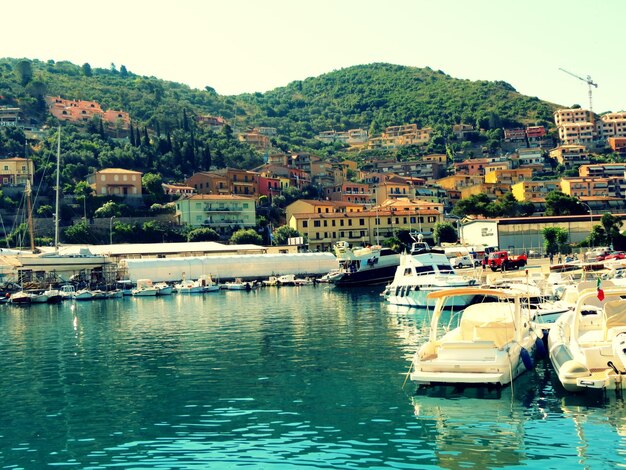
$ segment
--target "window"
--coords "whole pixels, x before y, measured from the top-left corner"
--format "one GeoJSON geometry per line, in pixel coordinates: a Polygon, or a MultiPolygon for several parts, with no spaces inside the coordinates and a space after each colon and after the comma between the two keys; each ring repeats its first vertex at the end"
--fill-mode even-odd
{"type": "Polygon", "coordinates": [[[365,220],[361,218],[360,220],[359,218],[359,225],[363,226],[364,224],[365,226],[365,220]]]}
{"type": "Polygon", "coordinates": [[[308,221],[303,221],[302,224],[303,228],[307,228],[308,226],[308,221]]]}
{"type": "Polygon", "coordinates": [[[320,227],[321,225],[319,220],[315,220],[313,224],[314,227],[320,227]]]}

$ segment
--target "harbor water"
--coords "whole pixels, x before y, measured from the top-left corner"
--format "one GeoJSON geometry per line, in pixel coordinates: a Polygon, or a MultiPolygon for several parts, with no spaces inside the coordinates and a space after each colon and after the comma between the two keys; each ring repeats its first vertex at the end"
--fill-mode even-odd
{"type": "Polygon", "coordinates": [[[25,307],[0,305],[0,468],[253,468],[274,469],[319,468],[571,468],[614,468],[626,465],[626,409],[621,398],[599,396],[586,398],[566,394],[557,385],[550,366],[545,360],[504,390],[417,390],[413,383],[404,384],[411,356],[425,337],[428,312],[393,308],[380,299],[380,289],[342,289],[318,285],[148,298],[130,298],[25,307]]]}

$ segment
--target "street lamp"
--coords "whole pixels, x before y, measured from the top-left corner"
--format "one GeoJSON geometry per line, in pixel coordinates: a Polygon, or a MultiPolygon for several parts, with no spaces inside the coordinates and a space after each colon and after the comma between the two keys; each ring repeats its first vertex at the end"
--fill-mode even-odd
{"type": "Polygon", "coordinates": [[[110,219],[110,231],[109,229],[110,235],[110,245],[112,245],[112,229],[113,219],[117,218],[116,217],[114,214],[110,219]]]}
{"type": "Polygon", "coordinates": [[[580,204],[588,209],[590,216],[590,238],[591,248],[593,248],[593,239],[592,235],[593,225],[593,217],[592,210],[588,204],[581,201],[579,201],[580,204]]]}

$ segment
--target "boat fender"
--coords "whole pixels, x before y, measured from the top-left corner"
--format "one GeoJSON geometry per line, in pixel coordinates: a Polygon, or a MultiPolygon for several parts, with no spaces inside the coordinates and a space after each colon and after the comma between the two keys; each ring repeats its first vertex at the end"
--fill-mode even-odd
{"type": "Polygon", "coordinates": [[[527,370],[532,370],[534,366],[532,359],[529,353],[526,349],[522,347],[520,351],[520,356],[524,365],[527,370]]]}
{"type": "Polygon", "coordinates": [[[546,357],[547,353],[546,348],[544,344],[543,339],[539,337],[537,337],[535,341],[536,351],[537,356],[540,358],[546,357]]]}

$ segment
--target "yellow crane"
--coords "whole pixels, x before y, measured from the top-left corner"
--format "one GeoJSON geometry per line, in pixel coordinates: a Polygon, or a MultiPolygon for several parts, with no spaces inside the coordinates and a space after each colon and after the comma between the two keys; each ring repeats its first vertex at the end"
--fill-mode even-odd
{"type": "Polygon", "coordinates": [[[599,87],[596,83],[592,81],[591,77],[588,74],[586,78],[584,78],[579,76],[562,68],[558,69],[574,77],[587,83],[588,84],[589,106],[589,111],[593,112],[592,105],[592,87],[599,87]]]}

